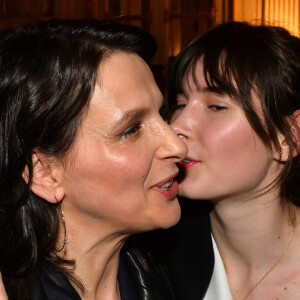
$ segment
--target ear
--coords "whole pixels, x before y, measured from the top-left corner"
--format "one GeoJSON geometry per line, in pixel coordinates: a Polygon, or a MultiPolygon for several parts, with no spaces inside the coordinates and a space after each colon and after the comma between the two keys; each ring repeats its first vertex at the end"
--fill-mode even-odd
{"type": "MultiPolygon", "coordinates": [[[[52,159],[41,153],[37,151],[32,152],[33,176],[31,186],[31,191],[38,196],[51,203],[57,203],[61,201],[64,197],[64,190],[62,186],[62,166],[56,162],[52,159]]],[[[27,165],[22,173],[23,178],[28,184],[29,178],[29,170],[27,165]]]]}
{"type": "Polygon", "coordinates": [[[296,110],[293,115],[294,124],[292,124],[291,129],[293,134],[293,138],[297,146],[296,153],[293,155],[295,156],[299,154],[300,154],[300,109],[298,110],[296,110]]]}
{"type": "MultiPolygon", "coordinates": [[[[296,110],[293,114],[293,115],[289,122],[290,123],[290,127],[293,139],[296,147],[293,149],[292,156],[294,157],[300,154],[300,110],[296,110]]],[[[279,138],[281,149],[280,161],[287,161],[289,156],[289,152],[290,148],[284,136],[280,135],[279,138]]]]}

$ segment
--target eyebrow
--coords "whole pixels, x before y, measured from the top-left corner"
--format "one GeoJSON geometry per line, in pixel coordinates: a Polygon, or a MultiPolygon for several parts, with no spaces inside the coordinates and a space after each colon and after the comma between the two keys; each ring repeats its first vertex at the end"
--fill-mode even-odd
{"type": "Polygon", "coordinates": [[[125,112],[120,118],[116,121],[115,126],[117,126],[125,122],[126,122],[134,120],[140,119],[146,115],[150,112],[150,108],[137,108],[139,109],[134,109],[130,111],[125,112]]]}

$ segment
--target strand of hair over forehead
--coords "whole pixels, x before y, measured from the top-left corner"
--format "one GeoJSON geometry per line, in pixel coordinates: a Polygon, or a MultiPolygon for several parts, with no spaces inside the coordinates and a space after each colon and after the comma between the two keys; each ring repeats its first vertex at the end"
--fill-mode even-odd
{"type": "MultiPolygon", "coordinates": [[[[299,38],[292,36],[285,29],[269,26],[252,26],[246,23],[233,22],[220,25],[194,40],[181,53],[177,58],[169,75],[167,93],[168,101],[176,101],[176,93],[182,93],[183,82],[191,71],[194,79],[197,83],[196,67],[198,62],[202,62],[207,85],[217,92],[227,93],[242,106],[251,125],[270,149],[272,144],[278,145],[277,135],[278,131],[285,135],[292,149],[295,149],[289,123],[286,116],[292,116],[293,112],[300,108],[300,42],[299,38]],[[265,129],[253,106],[253,91],[257,94],[263,108],[267,129],[265,129]]],[[[296,161],[291,159],[285,164],[281,179],[283,183],[284,198],[295,198],[295,194],[299,194],[291,184],[300,172],[296,170],[296,161]],[[291,166],[294,171],[289,171],[291,166]]]]}

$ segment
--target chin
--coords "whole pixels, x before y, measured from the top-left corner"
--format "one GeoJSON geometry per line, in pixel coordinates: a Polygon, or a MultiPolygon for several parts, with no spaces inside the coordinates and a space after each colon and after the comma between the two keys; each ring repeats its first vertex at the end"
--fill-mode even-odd
{"type": "Polygon", "coordinates": [[[194,193],[191,192],[191,189],[186,188],[184,187],[180,187],[179,190],[179,196],[184,198],[193,199],[197,199],[197,197],[195,197],[194,193]]]}
{"type": "Polygon", "coordinates": [[[173,210],[172,214],[169,213],[168,216],[165,216],[162,221],[160,225],[161,230],[162,229],[166,229],[171,227],[177,224],[179,221],[181,217],[181,209],[179,204],[177,200],[176,201],[178,204],[178,206],[176,210],[173,210]]]}
{"type": "Polygon", "coordinates": [[[179,222],[181,215],[181,209],[178,201],[177,198],[171,201],[174,203],[172,203],[172,207],[166,208],[167,207],[161,208],[159,215],[154,219],[153,217],[153,220],[154,228],[153,228],[149,230],[162,229],[167,229],[175,225],[179,222]],[[162,213],[164,211],[167,213],[162,213]]]}
{"type": "Polygon", "coordinates": [[[203,191],[200,191],[199,189],[199,185],[192,184],[188,184],[185,182],[184,182],[179,185],[179,196],[185,198],[193,200],[198,200],[204,198],[203,195],[204,197],[203,191]]]}

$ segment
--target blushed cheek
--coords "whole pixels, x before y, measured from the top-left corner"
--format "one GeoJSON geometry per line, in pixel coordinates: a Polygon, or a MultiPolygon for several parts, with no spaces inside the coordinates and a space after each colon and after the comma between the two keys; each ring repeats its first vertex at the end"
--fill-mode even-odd
{"type": "Polygon", "coordinates": [[[221,126],[213,128],[210,132],[207,132],[207,138],[206,143],[210,145],[206,148],[209,148],[209,155],[212,156],[214,152],[220,159],[222,159],[224,164],[229,164],[241,162],[245,160],[251,159],[251,157],[257,150],[258,152],[257,146],[260,147],[261,141],[257,141],[254,131],[248,126],[244,126],[240,123],[234,123],[229,126],[221,126]]]}

